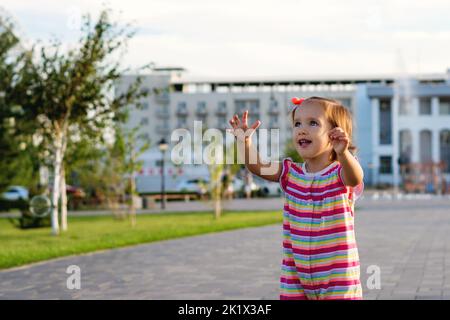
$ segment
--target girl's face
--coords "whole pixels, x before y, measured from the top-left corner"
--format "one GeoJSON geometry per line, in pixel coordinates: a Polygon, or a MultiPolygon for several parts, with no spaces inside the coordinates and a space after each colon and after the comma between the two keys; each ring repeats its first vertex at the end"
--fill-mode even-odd
{"type": "Polygon", "coordinates": [[[326,117],[323,107],[313,102],[304,103],[296,108],[293,118],[293,143],[300,156],[305,160],[315,158],[323,154],[330,154],[333,150],[328,133],[332,128],[326,117]]]}

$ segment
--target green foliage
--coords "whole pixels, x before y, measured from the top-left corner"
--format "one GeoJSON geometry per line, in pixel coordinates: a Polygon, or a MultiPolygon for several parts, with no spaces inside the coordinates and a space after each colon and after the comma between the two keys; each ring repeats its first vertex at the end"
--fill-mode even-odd
{"type": "Polygon", "coordinates": [[[290,139],[286,142],[286,146],[284,152],[284,156],[286,157],[290,157],[295,162],[303,162],[303,160],[299,154],[298,153],[293,144],[292,139],[290,139]]]}
{"type": "MultiPolygon", "coordinates": [[[[105,157],[105,135],[107,131],[125,121],[127,117],[126,106],[133,104],[140,108],[142,104],[142,98],[150,93],[140,87],[143,79],[139,76],[118,94],[114,94],[115,87],[121,84],[121,77],[130,70],[121,66],[121,56],[125,51],[128,41],[135,33],[128,24],[124,26],[112,21],[110,10],[104,9],[95,21],[88,15],[84,16],[78,46],[66,51],[56,39],[50,46],[42,46],[39,50],[34,46],[29,50],[25,50],[20,47],[20,40],[13,31],[13,26],[6,17],[0,19],[0,143],[2,154],[0,162],[0,189],[12,182],[36,181],[39,166],[43,165],[52,169],[56,184],[60,172],[66,171],[69,181],[80,168],[91,168],[89,172],[93,177],[97,172],[96,161],[105,157]],[[64,159],[59,172],[58,158],[64,159]]],[[[128,161],[126,171],[139,166],[128,161]]],[[[133,72],[138,72],[148,67],[144,66],[133,72]]],[[[58,228],[55,224],[55,235],[58,228]]]]}
{"type": "Polygon", "coordinates": [[[0,18],[0,148],[1,152],[0,163],[0,192],[4,190],[9,184],[22,185],[31,188],[36,185],[38,178],[36,155],[37,151],[32,142],[33,124],[32,122],[23,121],[24,114],[24,110],[21,104],[21,99],[27,72],[26,71],[29,66],[30,58],[30,53],[25,50],[21,47],[21,43],[14,30],[15,26],[8,17],[3,14],[0,18]]]}
{"type": "Polygon", "coordinates": [[[134,32],[119,26],[110,20],[110,10],[104,10],[96,22],[92,22],[91,16],[85,16],[80,39],[80,46],[62,54],[60,43],[56,42],[50,47],[43,47],[39,53],[39,60],[35,62],[34,67],[28,74],[31,85],[27,92],[27,98],[24,108],[29,119],[38,120],[40,133],[48,140],[46,145],[50,145],[57,132],[77,134],[92,143],[103,141],[105,129],[110,128],[115,122],[126,120],[126,106],[132,104],[140,105],[140,99],[148,95],[148,91],[141,89],[142,78],[138,77],[122,94],[113,95],[114,86],[119,84],[121,76],[130,70],[121,68],[119,59],[113,57],[124,48],[134,32]]]}

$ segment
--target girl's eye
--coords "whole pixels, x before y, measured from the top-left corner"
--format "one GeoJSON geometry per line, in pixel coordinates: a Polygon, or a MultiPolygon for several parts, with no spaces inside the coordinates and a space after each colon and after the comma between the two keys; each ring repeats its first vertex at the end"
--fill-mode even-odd
{"type": "Polygon", "coordinates": [[[297,127],[301,125],[301,123],[299,122],[295,122],[294,126],[297,127]]]}
{"type": "Polygon", "coordinates": [[[319,124],[315,121],[311,121],[310,124],[316,126],[319,124]]]}

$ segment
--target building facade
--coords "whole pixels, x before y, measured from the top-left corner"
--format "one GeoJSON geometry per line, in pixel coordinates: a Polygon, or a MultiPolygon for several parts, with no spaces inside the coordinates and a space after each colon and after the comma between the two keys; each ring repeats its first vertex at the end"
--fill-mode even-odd
{"type": "MultiPolygon", "coordinates": [[[[383,183],[396,186],[401,183],[399,163],[400,158],[412,163],[435,162],[445,162],[444,174],[448,181],[450,177],[450,95],[450,72],[439,74],[418,75],[413,77],[401,77],[387,76],[280,79],[197,79],[184,77],[181,69],[158,69],[144,77],[143,86],[158,92],[148,97],[143,103],[144,107],[140,111],[130,105],[130,117],[127,126],[132,128],[140,124],[142,136],[151,139],[153,147],[143,158],[145,163],[142,175],[158,175],[161,157],[156,144],[163,138],[169,142],[173,130],[181,127],[193,131],[194,121],[202,121],[203,128],[216,128],[223,131],[229,127],[228,120],[236,113],[241,114],[245,110],[249,110],[249,123],[259,119],[262,123],[260,128],[278,128],[280,140],[275,142],[282,154],[287,141],[291,138],[291,125],[289,117],[292,106],[290,101],[292,97],[322,96],[338,100],[353,113],[354,127],[353,140],[358,148],[357,154],[365,173],[365,184],[370,185],[383,183]]],[[[170,166],[169,151],[167,155],[168,170],[183,175],[203,175],[207,173],[204,166],[193,165],[180,167],[170,166]]],[[[130,75],[123,77],[116,89],[121,92],[136,76],[130,75]]]]}

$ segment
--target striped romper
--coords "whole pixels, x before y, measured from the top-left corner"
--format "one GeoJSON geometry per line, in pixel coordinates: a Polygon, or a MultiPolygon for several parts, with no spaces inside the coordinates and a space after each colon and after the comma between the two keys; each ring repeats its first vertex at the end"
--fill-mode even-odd
{"type": "Polygon", "coordinates": [[[312,173],[305,172],[304,164],[293,162],[289,157],[283,160],[283,167],[280,179],[280,184],[285,196],[285,202],[283,212],[283,256],[280,283],[280,300],[306,299],[311,300],[334,299],[362,299],[362,290],[360,280],[360,265],[354,230],[354,201],[361,195],[364,188],[363,183],[353,188],[344,186],[341,176],[341,166],[339,162],[335,161],[320,172],[312,173]]]}

